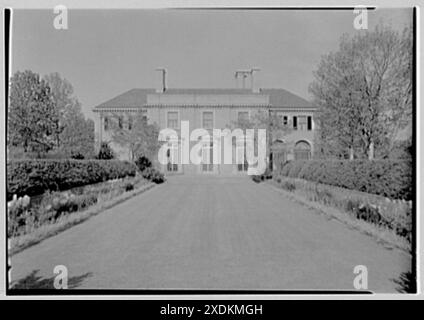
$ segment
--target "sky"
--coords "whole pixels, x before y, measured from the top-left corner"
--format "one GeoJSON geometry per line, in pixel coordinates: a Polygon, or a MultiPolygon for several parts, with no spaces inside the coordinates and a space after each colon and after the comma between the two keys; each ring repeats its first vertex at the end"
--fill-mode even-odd
{"type": "MultiPolygon", "coordinates": [[[[43,75],[57,71],[73,85],[75,95],[81,103],[85,114],[93,119],[92,108],[99,104],[133,88],[155,88],[158,82],[157,67],[166,67],[168,71],[168,88],[235,88],[234,70],[259,67],[258,80],[261,88],[283,88],[307,99],[311,99],[308,89],[321,56],[337,49],[340,38],[344,33],[353,34],[367,31],[354,29],[353,22],[356,15],[350,10],[315,11],[311,10],[175,10],[167,9],[145,10],[68,10],[68,30],[58,30],[54,28],[53,21],[56,15],[52,10],[21,10],[13,11],[12,40],[12,72],[21,71],[28,69],[43,75]]],[[[412,22],[412,9],[380,9],[368,13],[368,29],[372,29],[379,23],[388,24],[399,31],[412,22]]]]}

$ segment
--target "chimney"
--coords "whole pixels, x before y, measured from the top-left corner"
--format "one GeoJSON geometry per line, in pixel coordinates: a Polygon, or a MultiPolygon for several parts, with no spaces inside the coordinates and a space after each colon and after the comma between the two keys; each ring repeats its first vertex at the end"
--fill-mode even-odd
{"type": "Polygon", "coordinates": [[[162,93],[166,91],[167,87],[166,79],[166,75],[167,71],[166,68],[156,68],[156,71],[158,71],[161,73],[161,77],[158,82],[158,85],[156,91],[158,93],[162,93]]]}
{"type": "Polygon", "coordinates": [[[251,89],[253,93],[259,93],[259,87],[257,83],[258,81],[255,82],[255,76],[254,78],[255,72],[261,71],[260,70],[260,68],[253,68],[250,70],[251,78],[251,89]]]}
{"type": "Polygon", "coordinates": [[[251,71],[249,70],[238,70],[235,72],[236,86],[238,88],[240,88],[240,83],[239,78],[241,78],[241,88],[244,89],[245,89],[245,86],[246,78],[250,75],[251,71]]]}

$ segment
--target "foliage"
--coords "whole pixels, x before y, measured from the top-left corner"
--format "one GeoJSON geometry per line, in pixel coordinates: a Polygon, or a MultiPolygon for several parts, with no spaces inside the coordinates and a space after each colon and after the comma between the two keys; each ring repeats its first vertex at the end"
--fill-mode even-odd
{"type": "Polygon", "coordinates": [[[254,182],[258,183],[263,181],[262,177],[259,175],[252,175],[251,177],[254,182]]]}
{"type": "Polygon", "coordinates": [[[134,190],[134,185],[131,183],[127,183],[125,186],[125,190],[126,192],[134,190]]]}
{"type": "Polygon", "coordinates": [[[276,176],[274,180],[278,186],[290,192],[294,192],[299,196],[305,197],[310,201],[321,203],[329,207],[337,208],[344,212],[348,213],[351,217],[358,220],[362,220],[386,229],[392,230],[395,234],[404,238],[410,243],[412,240],[412,232],[413,228],[412,221],[412,201],[398,200],[391,200],[382,196],[355,191],[309,181],[281,176],[276,176]]]}
{"type": "Polygon", "coordinates": [[[76,187],[100,182],[112,179],[121,178],[128,176],[135,176],[137,168],[134,164],[126,161],[112,160],[108,161],[100,160],[17,160],[7,162],[7,198],[11,199],[12,195],[38,195],[50,190],[64,190],[76,187]]]}
{"type": "Polygon", "coordinates": [[[148,167],[150,168],[146,168],[142,173],[143,178],[144,178],[157,184],[163,183],[165,181],[164,174],[160,172],[156,169],[152,167],[148,167]]]}
{"type": "Polygon", "coordinates": [[[135,162],[135,163],[140,171],[142,172],[143,171],[147,168],[148,168],[152,167],[152,163],[148,158],[144,156],[140,156],[135,162]]]}
{"type": "Polygon", "coordinates": [[[385,26],[377,26],[374,31],[358,34],[352,38],[346,36],[342,37],[338,51],[327,54],[322,59],[314,75],[315,79],[309,88],[314,98],[314,104],[318,107],[316,144],[320,153],[325,157],[346,158],[366,158],[373,159],[375,155],[382,159],[389,153],[400,131],[411,122],[412,108],[412,28],[406,28],[401,34],[385,26]]]}
{"type": "Polygon", "coordinates": [[[331,161],[317,160],[307,160],[303,161],[290,161],[285,163],[280,172],[281,175],[293,178],[299,178],[316,182],[369,193],[381,195],[390,198],[411,200],[413,195],[412,188],[412,163],[408,160],[355,160],[351,161],[345,160],[335,160],[331,161]]]}
{"type": "Polygon", "coordinates": [[[288,181],[284,181],[284,182],[280,184],[281,188],[282,188],[290,192],[292,192],[296,190],[296,187],[294,183],[288,181]]]}
{"type": "Polygon", "coordinates": [[[50,197],[45,198],[39,209],[39,214],[37,215],[37,219],[44,219],[44,221],[40,220],[40,224],[44,224],[46,220],[50,221],[54,221],[64,214],[66,214],[78,211],[97,203],[97,196],[94,194],[84,194],[76,195],[70,192],[53,192],[50,197]]]}
{"type": "Polygon", "coordinates": [[[44,76],[43,79],[50,87],[50,95],[54,105],[55,109],[56,116],[55,121],[55,145],[58,149],[62,144],[61,137],[60,137],[63,131],[68,124],[66,123],[65,118],[66,114],[70,111],[75,111],[80,112],[80,105],[77,99],[73,97],[73,88],[69,81],[62,79],[59,73],[55,72],[44,76]]]}
{"type": "Polygon", "coordinates": [[[410,139],[397,141],[393,144],[393,148],[390,151],[390,153],[388,157],[394,159],[412,159],[413,157],[413,152],[412,137],[408,138],[410,139]]]}
{"type": "Polygon", "coordinates": [[[25,223],[31,215],[31,211],[29,209],[30,202],[30,198],[26,195],[23,197],[18,198],[16,195],[14,195],[12,201],[8,202],[8,236],[12,235],[23,226],[25,226],[25,223]]]}
{"type": "Polygon", "coordinates": [[[113,117],[110,120],[110,127],[112,134],[112,140],[116,143],[129,149],[131,153],[131,159],[135,159],[143,155],[151,159],[152,159],[156,156],[160,146],[158,139],[159,129],[156,124],[149,124],[145,116],[138,112],[135,117],[129,115],[129,118],[124,121],[119,114],[112,114],[113,117]]]}
{"type": "Polygon", "coordinates": [[[40,153],[46,152],[50,150],[54,147],[54,140],[57,133],[56,129],[57,115],[55,111],[54,103],[51,98],[49,85],[43,80],[40,80],[39,75],[28,70],[23,72],[16,72],[11,78],[10,94],[8,118],[8,145],[22,147],[25,152],[30,151],[40,153]]]}
{"type": "Polygon", "coordinates": [[[125,192],[134,190],[135,185],[141,181],[135,177],[130,181],[122,180],[117,180],[109,181],[99,186],[90,186],[84,187],[82,191],[77,188],[63,192],[48,192],[42,195],[41,201],[35,201],[35,204],[30,205],[29,197],[18,198],[14,196],[13,200],[8,203],[8,236],[13,237],[32,232],[35,229],[44,225],[54,223],[64,216],[74,212],[81,211],[95,204],[119,195],[125,192]]]}
{"type": "Polygon", "coordinates": [[[272,179],[272,173],[270,169],[268,168],[266,168],[265,172],[261,175],[252,175],[251,177],[253,181],[258,183],[269,179],[272,179]]]}
{"type": "Polygon", "coordinates": [[[24,153],[20,158],[46,158],[46,154],[50,152],[63,154],[68,158],[92,158],[94,151],[94,124],[92,120],[86,120],[81,111],[81,106],[79,102],[73,95],[73,87],[66,79],[62,79],[58,73],[47,74],[41,81],[39,75],[30,71],[21,72],[17,71],[11,78],[9,118],[8,119],[8,147],[13,148],[22,148],[24,153]]]}
{"type": "Polygon", "coordinates": [[[49,84],[57,115],[56,132],[57,132],[56,141],[56,147],[70,158],[92,158],[94,154],[94,121],[85,118],[81,110],[81,104],[74,95],[74,90],[69,80],[62,78],[58,72],[44,76],[45,81],[49,84]]]}
{"type": "Polygon", "coordinates": [[[107,142],[103,142],[102,141],[101,146],[97,155],[96,158],[100,160],[110,160],[115,158],[115,154],[114,152],[107,142]]]}
{"type": "Polygon", "coordinates": [[[90,119],[85,119],[81,112],[71,108],[64,116],[64,126],[60,136],[61,149],[64,154],[71,158],[77,159],[92,158],[94,154],[94,122],[90,119]]]}

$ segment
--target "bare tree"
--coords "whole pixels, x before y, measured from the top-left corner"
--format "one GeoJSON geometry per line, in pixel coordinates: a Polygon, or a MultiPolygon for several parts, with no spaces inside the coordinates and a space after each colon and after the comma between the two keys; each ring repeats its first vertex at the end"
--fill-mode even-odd
{"type": "Polygon", "coordinates": [[[412,106],[412,43],[411,28],[405,28],[402,34],[382,25],[366,33],[357,35],[350,39],[346,36],[342,37],[338,51],[324,56],[314,75],[316,80],[311,84],[310,90],[314,97],[315,103],[320,109],[319,124],[319,135],[325,136],[328,141],[321,141],[330,149],[339,149],[353,159],[355,149],[358,157],[374,158],[376,147],[380,152],[380,156],[390,152],[398,132],[410,122],[412,106]]]}

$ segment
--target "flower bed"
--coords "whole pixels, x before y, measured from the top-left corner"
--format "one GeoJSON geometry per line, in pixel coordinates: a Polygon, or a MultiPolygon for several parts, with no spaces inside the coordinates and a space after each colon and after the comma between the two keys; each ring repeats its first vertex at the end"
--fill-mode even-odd
{"type": "Polygon", "coordinates": [[[306,180],[286,177],[282,176],[276,176],[272,181],[273,184],[287,191],[298,194],[306,198],[307,200],[321,203],[327,206],[332,206],[345,212],[355,219],[363,220],[370,223],[393,231],[399,236],[406,238],[410,243],[412,236],[412,201],[400,200],[392,200],[388,198],[376,195],[323,184],[312,182],[306,180]]]}
{"type": "Polygon", "coordinates": [[[15,195],[12,200],[8,204],[8,237],[15,237],[27,234],[38,228],[47,224],[53,224],[63,217],[83,210],[97,203],[102,203],[144,185],[149,182],[140,175],[139,176],[110,180],[103,183],[77,188],[62,192],[48,192],[41,196],[38,200],[31,203],[30,197],[26,196],[19,198],[15,195]]]}

